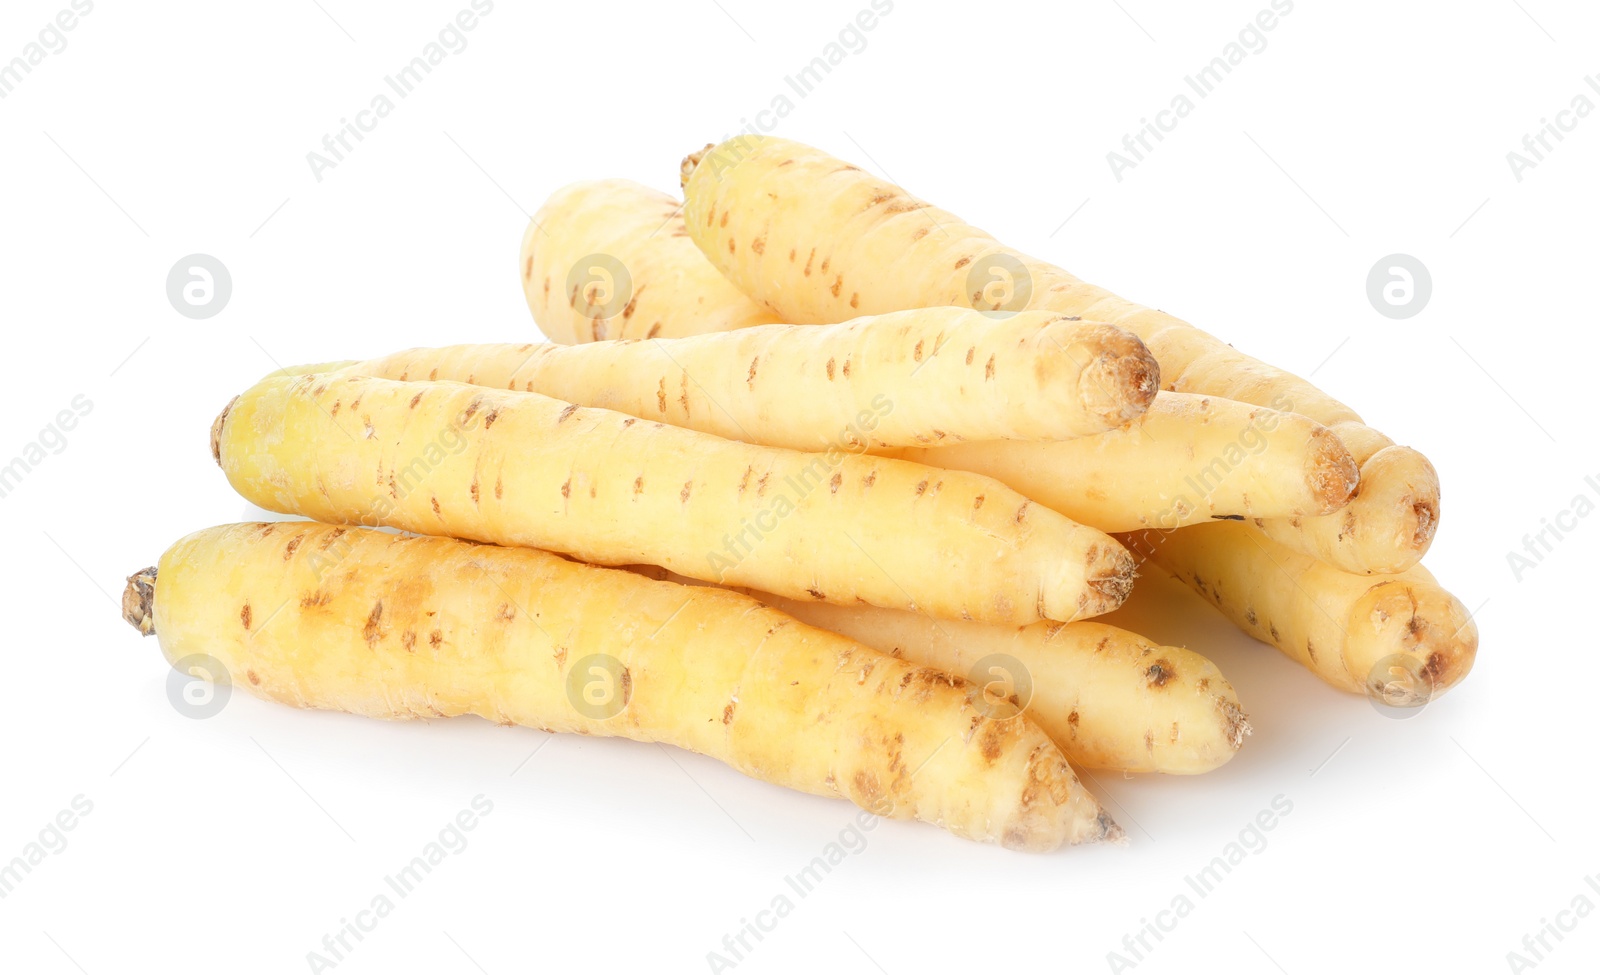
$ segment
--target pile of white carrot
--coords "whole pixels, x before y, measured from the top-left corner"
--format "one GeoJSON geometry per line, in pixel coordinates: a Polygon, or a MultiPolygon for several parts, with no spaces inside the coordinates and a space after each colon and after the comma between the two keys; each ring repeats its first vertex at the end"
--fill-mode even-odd
{"type": "Polygon", "coordinates": [[[1251,730],[1232,686],[1205,656],[1090,619],[1117,609],[1151,561],[1331,685],[1396,706],[1421,706],[1465,677],[1477,648],[1470,615],[1419,565],[1439,522],[1438,477],[1422,453],[1396,445],[1324,392],[1168,315],[1127,302],[1018,251],[855,166],[787,140],[742,135],[684,160],[684,201],[620,180],[562,189],[535,215],[522,244],[522,283],[537,325],[556,344],[458,345],[280,371],[236,397],[212,425],[211,450],[233,486],[257,506],[313,520],[222,526],[191,534],[128,582],[123,614],[180,666],[226,677],[265,699],[384,717],[472,714],[548,730],[661,741],[713,756],[755,777],[1023,850],[1122,836],[1070,767],[1193,774],[1227,763],[1251,730]]]}

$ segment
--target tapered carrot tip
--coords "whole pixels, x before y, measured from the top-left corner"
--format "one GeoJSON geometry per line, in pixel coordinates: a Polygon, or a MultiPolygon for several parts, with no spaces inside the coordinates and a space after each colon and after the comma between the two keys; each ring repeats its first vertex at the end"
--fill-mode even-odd
{"type": "Polygon", "coordinates": [[[1247,714],[1235,703],[1218,696],[1217,706],[1222,718],[1228,742],[1236,752],[1242,746],[1243,739],[1253,734],[1253,728],[1249,723],[1247,714]]]}
{"type": "Polygon", "coordinates": [[[1100,842],[1120,843],[1125,841],[1125,832],[1081,785],[1064,757],[1053,745],[1045,744],[1035,749],[1029,757],[1027,779],[1018,814],[1001,834],[999,843],[1007,849],[1029,852],[1049,852],[1061,846],[1100,842]]]}
{"type": "Polygon", "coordinates": [[[1437,471],[1424,455],[1410,447],[1391,445],[1368,457],[1361,469],[1363,483],[1357,493],[1357,501],[1363,506],[1371,506],[1375,511],[1389,513],[1390,534],[1382,539],[1387,548],[1402,549],[1411,554],[1410,563],[1398,567],[1384,566],[1377,571],[1401,571],[1421,557],[1431,543],[1438,524],[1440,491],[1437,471]]]}
{"type": "Polygon", "coordinates": [[[1358,675],[1364,672],[1366,693],[1377,702],[1399,708],[1420,707],[1460,682],[1472,668],[1478,645],[1478,632],[1464,605],[1436,585],[1409,584],[1398,580],[1377,584],[1360,598],[1351,614],[1347,658],[1358,675]]]}
{"type": "Polygon", "coordinates": [[[154,588],[157,572],[156,567],[148,567],[127,577],[125,590],[122,599],[122,617],[143,635],[148,636],[154,634],[153,606],[154,588]]]}
{"type": "Polygon", "coordinates": [[[1088,556],[1087,586],[1077,596],[1075,614],[1058,615],[1059,609],[1047,604],[1041,614],[1045,619],[1064,620],[1082,619],[1108,613],[1118,608],[1130,594],[1137,576],[1137,561],[1120,545],[1091,545],[1088,556]]]}

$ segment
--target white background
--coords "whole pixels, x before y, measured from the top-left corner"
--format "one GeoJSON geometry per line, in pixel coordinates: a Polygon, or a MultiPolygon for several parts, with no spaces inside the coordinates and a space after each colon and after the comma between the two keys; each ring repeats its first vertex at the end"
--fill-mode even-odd
{"type": "MultiPolygon", "coordinates": [[[[1575,1],[1297,2],[1273,32],[1145,161],[1116,181],[1105,157],[1264,9],[1267,0],[975,3],[901,1],[808,98],[782,81],[833,41],[866,0],[496,4],[474,32],[338,166],[315,179],[305,158],[468,2],[100,3],[0,104],[0,317],[7,349],[0,463],[21,452],[78,393],[94,405],[65,441],[3,499],[7,706],[0,715],[0,861],[16,855],[79,794],[94,808],[0,904],[0,966],[26,972],[293,972],[477,794],[494,802],[464,851],[441,866],[336,967],[341,972],[711,971],[706,955],[759,911],[854,817],[853,807],[752,782],[711,761],[652,745],[546,736],[471,720],[394,724],[286,709],[237,694],[217,718],[193,721],[168,704],[162,655],[118,619],[121,580],[190,530],[247,517],[207,452],[208,424],[227,399],[279,364],[373,355],[410,345],[534,337],[516,278],[516,247],[529,213],[567,181],[617,175],[674,190],[679,158],[789,94],[795,105],[775,130],[852,160],[1101,285],[1180,315],[1352,402],[1378,428],[1429,453],[1445,483],[1443,527],[1427,563],[1478,617],[1483,649],[1468,682],[1411,720],[1391,720],[1251,641],[1152,571],[1137,598],[1163,616],[1148,635],[1210,654],[1234,682],[1257,730],[1233,763],[1201,779],[1096,775],[1088,782],[1130,832],[1131,845],[1032,857],[959,841],[923,824],[885,823],[737,965],[744,972],[1107,971],[1123,937],[1187,892],[1196,907],[1135,968],[1139,972],[1507,971],[1523,936],[1570,906],[1600,862],[1594,833],[1595,553],[1600,517],[1585,520],[1518,582],[1505,556],[1600,480],[1592,407],[1599,115],[1588,117],[1518,182],[1505,156],[1600,74],[1600,11],[1575,1]],[[1417,317],[1394,322],[1369,306],[1364,280],[1379,257],[1414,254],[1432,271],[1433,299],[1417,317]],[[213,254],[232,270],[232,301],[209,321],[179,317],[163,285],[178,258],[213,254]],[[1183,884],[1279,795],[1294,805],[1257,852],[1203,900],[1183,884]]],[[[20,54],[67,0],[10,0],[0,12],[0,63],[20,54]]],[[[1600,914],[1583,917],[1536,971],[1593,971],[1600,954],[1600,914]]]]}

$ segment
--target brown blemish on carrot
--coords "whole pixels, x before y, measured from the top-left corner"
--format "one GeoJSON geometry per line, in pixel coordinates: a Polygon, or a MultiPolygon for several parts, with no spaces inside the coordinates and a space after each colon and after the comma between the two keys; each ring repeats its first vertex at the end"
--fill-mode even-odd
{"type": "Polygon", "coordinates": [[[362,634],[369,647],[374,646],[382,636],[381,627],[381,621],[383,610],[383,603],[381,599],[375,603],[363,628],[362,634]]]}
{"type": "Polygon", "coordinates": [[[685,483],[680,494],[680,502],[686,503],[690,496],[693,482],[692,480],[685,483]]]}
{"type": "Polygon", "coordinates": [[[827,360],[826,369],[827,378],[831,381],[834,379],[835,373],[835,359],[831,357],[827,360]]]}
{"type": "Polygon", "coordinates": [[[830,493],[836,494],[842,482],[842,472],[836,471],[830,481],[830,493]]]}
{"type": "Polygon", "coordinates": [[[1003,750],[1004,731],[1001,725],[996,722],[990,721],[979,740],[981,753],[986,762],[992,764],[999,758],[1003,750]]]}
{"type": "Polygon", "coordinates": [[[751,243],[751,249],[758,255],[763,255],[765,247],[765,237],[756,237],[751,243]]]}
{"type": "Polygon", "coordinates": [[[636,477],[633,487],[633,494],[636,496],[642,492],[643,480],[642,475],[636,477]]]}
{"type": "Polygon", "coordinates": [[[1163,687],[1177,676],[1172,664],[1164,657],[1149,665],[1145,675],[1151,687],[1163,687]]]}
{"type": "Polygon", "coordinates": [[[839,296],[842,286],[842,275],[837,277],[830,289],[831,294],[835,297],[839,296]]]}
{"type": "Polygon", "coordinates": [[[747,383],[753,390],[753,381],[757,372],[759,361],[759,356],[754,356],[751,361],[747,375],[747,383]]]}
{"type": "Polygon", "coordinates": [[[494,491],[494,495],[497,500],[503,497],[503,484],[500,475],[497,474],[494,491]]]}
{"type": "Polygon", "coordinates": [[[296,536],[289,541],[284,550],[283,557],[285,561],[289,560],[304,541],[304,536],[296,536]]]}
{"type": "Polygon", "coordinates": [[[493,409],[484,414],[483,423],[484,421],[484,429],[488,430],[498,418],[498,409],[493,409]]]}
{"type": "Polygon", "coordinates": [[[249,630],[251,626],[252,616],[252,608],[247,600],[242,606],[239,617],[244,629],[249,630]]]}
{"type": "Polygon", "coordinates": [[[436,495],[430,495],[431,506],[433,511],[436,516],[441,516],[442,512],[440,504],[436,495]]]}
{"type": "Polygon", "coordinates": [[[763,497],[770,476],[770,471],[762,474],[757,483],[757,497],[763,497]]]}
{"type": "Polygon", "coordinates": [[[865,768],[856,772],[853,781],[855,794],[852,798],[860,805],[868,809],[886,808],[886,797],[882,792],[875,773],[865,768]]]}
{"type": "Polygon", "coordinates": [[[863,479],[862,484],[863,488],[871,488],[875,483],[877,471],[873,468],[863,479]]]}
{"type": "Polygon", "coordinates": [[[730,213],[726,211],[722,214],[719,227],[725,228],[728,224],[730,213]]]}
{"type": "Polygon", "coordinates": [[[557,424],[562,423],[572,415],[579,407],[577,404],[570,404],[561,411],[558,417],[557,424]]]}
{"type": "Polygon", "coordinates": [[[849,302],[851,308],[859,308],[859,292],[853,292],[849,302]]]}
{"type": "Polygon", "coordinates": [[[919,340],[914,347],[914,352],[913,361],[918,362],[922,361],[924,341],[919,340]]]}
{"type": "Polygon", "coordinates": [[[971,263],[972,259],[970,256],[964,256],[955,263],[954,268],[959,269],[966,266],[971,263]]]}
{"type": "Polygon", "coordinates": [[[914,495],[920,497],[927,490],[929,483],[927,480],[923,480],[916,485],[914,495]]]}
{"type": "Polygon", "coordinates": [[[815,599],[820,601],[826,598],[825,592],[815,587],[810,587],[805,591],[815,599]]]}
{"type": "Polygon", "coordinates": [[[563,498],[564,499],[568,499],[570,495],[571,478],[570,477],[560,486],[560,492],[563,498]]]}
{"type": "Polygon", "coordinates": [[[992,379],[995,374],[995,368],[996,356],[992,354],[988,360],[985,367],[985,380],[992,379]]]}
{"type": "Polygon", "coordinates": [[[508,622],[514,620],[516,616],[516,609],[508,602],[500,604],[497,614],[497,619],[508,622]]]}

